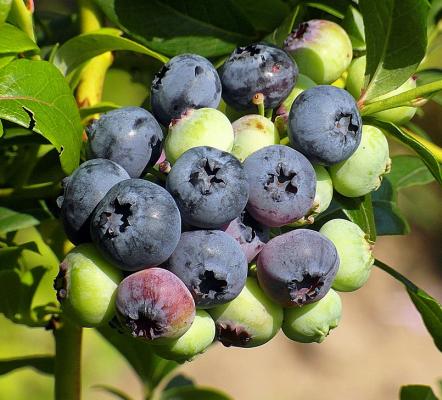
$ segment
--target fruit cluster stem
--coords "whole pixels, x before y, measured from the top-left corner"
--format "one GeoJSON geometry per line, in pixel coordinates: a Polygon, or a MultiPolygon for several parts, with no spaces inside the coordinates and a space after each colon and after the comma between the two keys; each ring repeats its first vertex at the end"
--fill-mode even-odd
{"type": "Polygon", "coordinates": [[[65,319],[62,324],[54,330],[55,344],[55,400],[80,400],[81,396],[81,356],[82,328],[72,324],[65,319]]]}

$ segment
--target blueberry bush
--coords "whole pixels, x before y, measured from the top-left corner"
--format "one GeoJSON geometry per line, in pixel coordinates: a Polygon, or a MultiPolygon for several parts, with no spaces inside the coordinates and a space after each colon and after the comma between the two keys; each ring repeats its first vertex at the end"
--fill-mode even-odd
{"type": "MultiPolygon", "coordinates": [[[[438,350],[442,352],[442,310],[439,302],[392,267],[372,256],[377,235],[408,235],[409,226],[396,201],[402,188],[442,181],[442,151],[423,130],[409,120],[429,101],[442,108],[442,2],[438,0],[234,0],[220,1],[186,0],[84,0],[56,2],[68,12],[49,11],[32,0],[0,0],[0,313],[14,323],[53,331],[56,353],[0,360],[0,375],[27,365],[54,376],[54,399],[79,400],[81,391],[81,341],[83,329],[95,329],[129,361],[143,385],[146,399],[188,399],[227,400],[231,397],[215,389],[202,387],[176,373],[176,367],[206,351],[213,342],[245,348],[263,345],[282,330],[288,339],[304,343],[322,342],[339,323],[342,307],[339,292],[355,291],[366,284],[373,266],[402,283],[438,350]],[[137,79],[150,88],[147,97],[126,74],[117,75],[110,66],[136,67],[137,79]],[[389,143],[408,148],[409,155],[390,156],[389,143]],[[111,75],[116,84],[110,96],[103,82],[111,75]]],[[[430,387],[410,385],[401,388],[401,400],[437,399],[430,387]]],[[[130,397],[115,387],[102,385],[101,389],[123,400],[130,397]]]]}

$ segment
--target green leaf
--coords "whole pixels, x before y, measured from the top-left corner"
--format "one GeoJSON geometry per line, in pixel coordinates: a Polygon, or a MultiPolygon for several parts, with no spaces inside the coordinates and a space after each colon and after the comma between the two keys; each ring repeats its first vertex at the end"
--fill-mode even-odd
{"type": "MultiPolygon", "coordinates": [[[[416,73],[417,81],[416,81],[418,86],[421,86],[425,84],[433,82],[442,80],[442,69],[427,69],[425,70],[421,70],[416,73]]],[[[442,106],[442,91],[436,93],[431,96],[431,100],[442,106]]],[[[442,48],[442,42],[441,45],[442,48]]],[[[442,39],[442,34],[441,37],[442,39]]],[[[441,66],[442,68],[442,63],[441,66]]]]}
{"type": "Polygon", "coordinates": [[[280,26],[279,26],[270,34],[263,39],[264,43],[265,42],[271,43],[279,47],[283,46],[285,40],[292,31],[297,19],[300,14],[300,7],[298,4],[291,13],[289,13],[280,26]]]}
{"type": "Polygon", "coordinates": [[[54,370],[54,357],[50,355],[38,355],[34,356],[28,356],[10,359],[6,359],[0,360],[0,376],[11,372],[17,369],[24,368],[28,367],[33,368],[40,372],[48,374],[53,374],[54,370]]]}
{"type": "Polygon", "coordinates": [[[113,345],[127,360],[137,373],[142,382],[148,387],[149,391],[153,390],[161,381],[161,380],[180,364],[161,358],[155,354],[150,345],[144,342],[140,341],[122,333],[115,328],[108,326],[97,328],[101,335],[113,345]]]}
{"type": "Polygon", "coordinates": [[[168,389],[186,386],[194,386],[195,382],[191,379],[182,374],[177,374],[168,382],[164,390],[168,390],[168,389]]]}
{"type": "Polygon", "coordinates": [[[374,264],[404,284],[411,299],[420,314],[427,329],[433,338],[434,341],[437,348],[442,352],[442,308],[438,301],[425,292],[410,281],[404,276],[386,264],[376,259],[374,264]]]}
{"type": "Polygon", "coordinates": [[[95,385],[91,387],[102,390],[109,393],[115,397],[121,400],[132,400],[132,398],[128,395],[119,389],[113,387],[109,385],[99,384],[101,385],[95,385]]]}
{"type": "Polygon", "coordinates": [[[216,0],[148,0],[133,0],[129,2],[123,2],[119,0],[95,0],[110,20],[121,29],[150,48],[163,54],[172,56],[183,53],[196,53],[206,57],[214,57],[229,54],[239,44],[248,44],[257,40],[258,36],[247,18],[241,11],[239,4],[242,4],[242,0],[226,0],[221,2],[216,0]]]}
{"type": "Polygon", "coordinates": [[[89,117],[90,116],[98,113],[102,113],[116,109],[120,108],[121,107],[117,104],[110,102],[101,102],[94,105],[94,106],[82,108],[79,110],[82,121],[89,117]]]}
{"type": "Polygon", "coordinates": [[[354,198],[350,198],[339,195],[335,193],[334,198],[341,204],[343,211],[348,218],[353,222],[360,226],[363,231],[368,234],[371,241],[375,242],[376,238],[376,229],[372,205],[371,198],[370,194],[362,197],[354,198]]]}
{"type": "Polygon", "coordinates": [[[277,26],[281,24],[284,19],[290,12],[289,6],[284,2],[280,0],[240,0],[235,2],[235,4],[242,14],[250,23],[257,32],[270,32],[277,26]]]}
{"type": "Polygon", "coordinates": [[[112,28],[103,28],[96,31],[79,35],[69,40],[62,45],[55,54],[54,63],[65,76],[70,73],[82,64],[96,56],[104,53],[108,51],[122,50],[131,51],[147,55],[156,59],[164,63],[168,62],[168,58],[137,43],[131,40],[121,37],[122,31],[112,28]]]}
{"type": "Polygon", "coordinates": [[[381,121],[371,118],[366,118],[367,123],[374,125],[378,127],[398,140],[409,147],[417,153],[428,168],[437,181],[442,185],[442,174],[440,165],[435,157],[429,149],[405,131],[402,129],[391,123],[381,121]]]}
{"type": "Polygon", "coordinates": [[[23,251],[26,250],[32,251],[38,254],[38,248],[35,242],[29,242],[19,245],[15,246],[11,246],[0,248],[0,270],[19,268],[19,259],[23,251]]]}
{"type": "Polygon", "coordinates": [[[5,55],[1,55],[0,58],[0,68],[1,68],[8,64],[16,58],[16,55],[11,55],[7,54],[5,55]]]}
{"type": "Polygon", "coordinates": [[[433,391],[431,387],[422,385],[408,385],[401,387],[400,393],[400,400],[438,400],[433,391]]]}
{"type": "Polygon", "coordinates": [[[356,8],[352,6],[348,6],[342,25],[348,34],[352,43],[352,47],[356,50],[361,51],[366,49],[364,25],[362,16],[356,8]]]}
{"type": "Polygon", "coordinates": [[[318,9],[340,19],[344,18],[348,4],[347,0],[318,0],[314,1],[303,1],[306,6],[318,9]]]}
{"type": "Polygon", "coordinates": [[[21,59],[12,62],[0,70],[0,117],[33,130],[48,139],[57,149],[60,153],[61,165],[67,174],[71,173],[79,164],[82,130],[79,113],[72,93],[64,78],[55,66],[45,61],[33,61],[21,59]]]}
{"type": "Polygon", "coordinates": [[[418,157],[410,155],[400,155],[392,157],[392,167],[390,172],[388,175],[388,179],[397,190],[417,185],[424,185],[434,181],[434,177],[428,169],[424,162],[418,157]]]}
{"type": "Polygon", "coordinates": [[[429,2],[412,0],[360,0],[359,5],[364,21],[367,52],[367,58],[365,90],[363,97],[365,101],[376,98],[397,88],[403,83],[415,72],[416,68],[424,56],[426,48],[427,39],[426,22],[429,2]]]}
{"type": "Polygon", "coordinates": [[[0,207],[0,234],[3,234],[14,231],[32,226],[38,225],[39,221],[30,215],[23,213],[16,212],[8,208],[0,207]]]}
{"type": "Polygon", "coordinates": [[[36,43],[31,40],[23,31],[14,26],[10,24],[6,23],[0,24],[0,54],[22,53],[28,51],[39,51],[39,48],[36,43]]]}
{"type": "Polygon", "coordinates": [[[11,6],[12,0],[0,0],[0,24],[4,23],[9,13],[11,6]]]}
{"type": "Polygon", "coordinates": [[[202,387],[188,386],[183,386],[170,389],[163,392],[161,396],[161,400],[231,400],[233,399],[229,396],[216,389],[202,387]]]}

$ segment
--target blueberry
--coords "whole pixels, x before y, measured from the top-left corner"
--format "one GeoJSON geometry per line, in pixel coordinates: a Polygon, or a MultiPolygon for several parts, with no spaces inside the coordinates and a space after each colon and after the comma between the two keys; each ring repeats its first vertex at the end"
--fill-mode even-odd
{"type": "Polygon", "coordinates": [[[57,297],[61,304],[65,315],[79,325],[85,327],[96,327],[107,323],[113,316],[115,308],[114,304],[117,287],[122,278],[122,273],[102,257],[92,244],[89,243],[78,246],[68,253],[60,265],[59,273],[54,283],[54,287],[57,291],[57,297]]]}
{"type": "Polygon", "coordinates": [[[190,328],[195,316],[195,305],[191,294],[182,282],[173,274],[163,268],[151,268],[134,273],[125,278],[118,287],[116,298],[116,308],[117,316],[123,326],[132,336],[149,341],[167,342],[180,337],[190,328]]]}
{"type": "Polygon", "coordinates": [[[380,187],[383,175],[387,174],[390,170],[391,166],[391,161],[389,157],[389,149],[387,140],[381,130],[373,126],[364,125],[362,132],[362,139],[356,151],[346,160],[330,167],[330,175],[332,179],[335,190],[341,194],[348,197],[358,197],[367,194],[380,187]]]}
{"type": "Polygon", "coordinates": [[[374,262],[374,258],[372,254],[372,246],[368,240],[366,235],[359,226],[347,220],[341,219],[333,219],[324,224],[319,231],[333,242],[338,252],[340,263],[338,271],[332,285],[333,288],[340,291],[353,291],[358,289],[364,285],[368,279],[374,262]]]}
{"type": "Polygon", "coordinates": [[[269,240],[270,234],[269,228],[254,220],[247,211],[243,211],[239,217],[230,222],[228,226],[223,230],[228,234],[234,238],[240,245],[247,258],[247,261],[250,263],[262,249],[265,243],[269,240]]]}
{"type": "Polygon", "coordinates": [[[151,182],[140,179],[129,179],[114,186],[97,206],[91,220],[91,237],[101,252],[123,270],[132,271],[161,264],[172,254],[179,240],[181,229],[181,220],[179,212],[173,199],[165,189],[151,182]]]}
{"type": "Polygon", "coordinates": [[[245,160],[243,165],[249,181],[249,199],[246,210],[258,221],[267,226],[278,227],[297,220],[304,216],[310,209],[314,201],[316,182],[314,168],[302,154],[286,146],[280,145],[273,145],[261,149],[251,155],[245,160]]]}
{"type": "Polygon", "coordinates": [[[233,128],[228,118],[221,112],[215,109],[206,108],[195,110],[188,110],[178,119],[173,121],[169,128],[169,131],[165,141],[165,152],[167,160],[173,164],[183,153],[191,148],[201,146],[210,146],[225,151],[229,151],[232,149],[234,138],[233,128]]]}
{"type": "Polygon", "coordinates": [[[175,199],[184,221],[189,224],[202,228],[218,228],[238,217],[245,207],[248,199],[248,185],[246,175],[240,162],[230,154],[211,147],[194,147],[183,154],[173,166],[167,178],[166,187],[175,199]]]}
{"type": "Polygon", "coordinates": [[[196,310],[196,314],[193,323],[187,332],[179,338],[163,344],[157,344],[154,340],[152,349],[158,355],[163,358],[180,362],[191,361],[199,354],[205,351],[212,343],[215,337],[215,323],[209,314],[203,310],[196,310]]]}
{"type": "Polygon", "coordinates": [[[163,139],[163,134],[160,126],[152,115],[147,111],[139,107],[126,107],[119,109],[110,111],[104,114],[87,127],[88,143],[88,158],[103,158],[112,160],[122,166],[129,174],[133,178],[138,178],[143,174],[148,166],[155,164],[161,153],[161,147],[163,139]]]}
{"type": "Polygon", "coordinates": [[[57,199],[57,203],[60,208],[60,216],[64,229],[69,240],[76,244],[82,243],[90,241],[89,226],[91,216],[94,209],[112,187],[119,182],[130,178],[127,172],[120,166],[112,161],[104,159],[95,159],[87,161],[82,164],[74,171],[72,175],[63,180],[64,194],[57,199]]]}
{"type": "Polygon", "coordinates": [[[264,116],[251,114],[244,116],[232,123],[235,137],[231,153],[242,162],[252,153],[264,147],[275,144],[279,144],[280,140],[278,131],[272,122],[264,116]]]}
{"type": "Polygon", "coordinates": [[[222,67],[220,74],[223,90],[223,98],[228,105],[238,110],[253,109],[254,107],[252,100],[256,94],[261,93],[264,95],[264,106],[267,108],[275,108],[287,97],[295,84],[298,74],[298,69],[295,63],[286,52],[276,47],[269,45],[260,43],[238,48],[231,54],[222,67]]]}
{"type": "Polygon", "coordinates": [[[304,229],[297,229],[276,237],[268,242],[258,256],[257,269],[257,275],[260,286],[271,299],[285,307],[301,306],[320,300],[327,293],[338,270],[339,260],[337,250],[331,241],[321,234],[315,231],[304,229]]]}
{"type": "Polygon", "coordinates": [[[190,108],[194,109],[206,107],[217,108],[221,98],[221,83],[217,72],[213,65],[205,58],[195,54],[182,54],[172,58],[156,75],[152,83],[151,92],[151,101],[153,114],[164,126],[168,126],[171,121],[180,117],[183,112],[190,108]]]}
{"type": "Polygon", "coordinates": [[[342,303],[338,294],[331,288],[326,295],[320,300],[312,304],[308,304],[301,307],[291,308],[284,310],[284,321],[282,327],[284,334],[292,340],[303,343],[307,343],[316,342],[320,343],[324,341],[332,329],[337,327],[341,318],[342,308],[342,303]]]}
{"type": "Polygon", "coordinates": [[[231,301],[237,296],[245,285],[248,267],[246,258],[238,243],[231,237],[222,231],[206,230],[183,232],[175,250],[169,259],[166,267],[183,281],[193,295],[197,308],[208,308],[231,301]]]}
{"type": "Polygon", "coordinates": [[[305,90],[293,102],[289,116],[288,127],[288,134],[291,145],[306,156],[310,161],[324,165],[332,165],[349,158],[358,146],[361,138],[362,120],[356,103],[352,96],[344,90],[332,86],[322,85],[305,90]]]}
{"type": "Polygon", "coordinates": [[[249,348],[262,345],[272,339],[280,329],[283,319],[283,312],[282,308],[267,297],[259,286],[254,278],[247,278],[246,285],[238,296],[232,301],[209,310],[209,312],[215,321],[216,327],[216,335],[217,339],[226,346],[232,346],[249,348]]]}
{"type": "Polygon", "coordinates": [[[308,76],[319,84],[329,84],[337,80],[348,67],[352,59],[352,45],[349,37],[343,28],[332,21],[316,19],[301,23],[289,36],[284,43],[284,48],[296,61],[299,67],[300,72],[308,76]]]}

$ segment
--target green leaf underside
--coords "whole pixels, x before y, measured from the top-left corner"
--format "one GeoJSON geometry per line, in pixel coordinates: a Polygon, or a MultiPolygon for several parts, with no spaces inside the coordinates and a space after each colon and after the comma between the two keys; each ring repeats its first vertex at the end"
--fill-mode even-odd
{"type": "Polygon", "coordinates": [[[216,389],[202,387],[188,386],[179,387],[170,389],[163,392],[161,396],[161,400],[232,400],[232,398],[227,395],[216,389]]]}
{"type": "Polygon", "coordinates": [[[438,301],[425,292],[410,281],[404,276],[386,264],[376,259],[374,264],[404,284],[409,295],[416,308],[420,314],[427,329],[433,338],[434,341],[437,348],[442,352],[442,308],[438,301]]]}
{"type": "Polygon", "coordinates": [[[410,155],[401,155],[392,157],[392,167],[390,172],[388,175],[388,179],[397,190],[417,185],[424,185],[434,181],[434,177],[429,170],[423,161],[418,157],[410,155]]]}
{"type": "Polygon", "coordinates": [[[78,110],[72,93],[64,78],[55,66],[45,61],[33,61],[22,59],[12,62],[0,70],[0,117],[20,125],[31,129],[47,138],[57,149],[60,153],[61,164],[66,174],[72,172],[78,165],[80,155],[82,127],[78,110]]]}
{"type": "Polygon", "coordinates": [[[54,63],[65,76],[70,73],[77,67],[96,56],[104,53],[108,51],[123,50],[131,51],[150,56],[164,63],[168,62],[168,58],[156,52],[151,50],[146,47],[131,40],[121,37],[122,31],[112,28],[103,28],[96,31],[79,35],[69,40],[62,45],[55,54],[54,63]]]}
{"type": "Polygon", "coordinates": [[[226,0],[222,2],[215,0],[149,0],[133,0],[129,2],[122,0],[95,0],[100,6],[108,18],[121,29],[155,51],[171,56],[183,53],[196,53],[206,57],[214,57],[229,54],[239,44],[249,44],[259,39],[251,24],[240,8],[241,0],[226,0]]]}
{"type": "Polygon", "coordinates": [[[400,400],[438,400],[430,386],[418,385],[408,385],[401,387],[400,393],[400,400]]]}
{"type": "Polygon", "coordinates": [[[367,101],[394,90],[407,80],[415,71],[425,53],[427,40],[426,23],[428,5],[427,1],[403,0],[360,0],[359,5],[364,20],[367,54],[366,79],[365,90],[363,98],[367,101]]]}
{"type": "Polygon", "coordinates": [[[28,214],[22,213],[17,212],[8,208],[0,207],[0,234],[3,234],[32,226],[38,225],[39,221],[32,216],[28,214]]]}
{"type": "Polygon", "coordinates": [[[0,360],[0,376],[11,372],[17,369],[24,368],[28,367],[33,368],[40,372],[48,374],[53,374],[54,368],[54,357],[50,355],[39,355],[35,356],[28,356],[17,358],[10,359],[0,360]]]}
{"type": "Polygon", "coordinates": [[[442,173],[440,165],[435,157],[430,150],[406,132],[395,125],[391,123],[380,121],[376,119],[368,117],[364,119],[368,124],[374,125],[381,129],[385,132],[389,134],[413,150],[419,155],[434,177],[442,185],[442,173]]]}
{"type": "Polygon", "coordinates": [[[7,23],[0,24],[0,54],[15,54],[24,52],[29,51],[39,51],[39,48],[36,43],[31,40],[24,32],[12,25],[7,23]]]}

